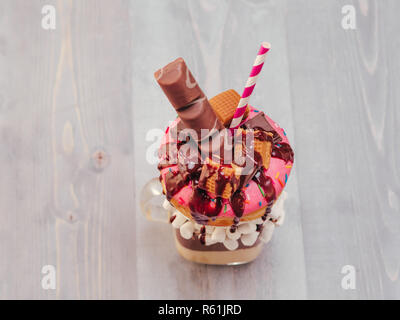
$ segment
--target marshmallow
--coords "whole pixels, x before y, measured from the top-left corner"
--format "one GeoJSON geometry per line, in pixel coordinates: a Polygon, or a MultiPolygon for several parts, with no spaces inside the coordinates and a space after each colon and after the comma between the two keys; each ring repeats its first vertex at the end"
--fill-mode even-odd
{"type": "Polygon", "coordinates": [[[211,235],[207,234],[206,233],[205,240],[205,245],[207,246],[212,245],[218,242],[216,242],[216,241],[212,239],[211,235]]]}
{"type": "Polygon", "coordinates": [[[239,245],[239,244],[237,240],[229,239],[225,239],[225,241],[223,243],[224,245],[227,249],[232,251],[237,249],[239,245]]]}
{"type": "Polygon", "coordinates": [[[212,234],[214,232],[215,228],[216,227],[212,226],[206,225],[206,233],[208,234],[212,234]]]}
{"type": "Polygon", "coordinates": [[[275,226],[275,224],[271,221],[267,220],[267,221],[264,225],[263,230],[260,237],[261,237],[261,241],[265,242],[263,243],[267,243],[271,240],[272,236],[275,226]]]}
{"type": "Polygon", "coordinates": [[[236,228],[233,234],[230,230],[230,228],[226,228],[226,234],[227,238],[228,238],[232,240],[237,240],[239,239],[241,234],[237,230],[236,228]]]}
{"type": "Polygon", "coordinates": [[[225,228],[223,227],[216,227],[211,236],[211,239],[216,242],[223,242],[225,240],[226,236],[225,228]]]}
{"type": "Polygon", "coordinates": [[[282,211],[282,213],[275,223],[276,228],[277,227],[279,227],[284,223],[285,215],[285,211],[282,211]]]}
{"type": "Polygon", "coordinates": [[[283,191],[278,199],[273,206],[270,215],[269,213],[269,218],[273,219],[274,220],[279,220],[279,217],[283,215],[284,213],[284,204],[285,200],[287,197],[287,193],[284,191],[283,191]]]}
{"type": "Polygon", "coordinates": [[[252,246],[256,241],[259,234],[258,232],[251,232],[253,233],[243,234],[241,237],[241,242],[246,246],[252,246]]]}
{"type": "Polygon", "coordinates": [[[175,211],[175,216],[176,216],[172,223],[172,226],[175,228],[180,228],[182,224],[186,222],[188,220],[184,215],[177,211],[175,211]]]}
{"type": "Polygon", "coordinates": [[[192,238],[194,231],[194,224],[190,221],[188,221],[181,225],[180,229],[180,233],[183,238],[188,240],[192,238]]]}
{"type": "Polygon", "coordinates": [[[238,226],[238,232],[244,234],[249,234],[256,231],[256,228],[257,230],[256,224],[248,223],[244,223],[238,226]]]}
{"type": "Polygon", "coordinates": [[[162,205],[163,208],[167,211],[168,211],[173,208],[173,207],[167,199],[165,199],[162,205]]]}
{"type": "Polygon", "coordinates": [[[278,210],[280,209],[274,206],[268,216],[268,219],[272,219],[274,221],[278,220],[281,215],[281,210],[278,210]]]}
{"type": "Polygon", "coordinates": [[[258,218],[254,220],[249,221],[249,223],[255,224],[255,225],[259,224],[263,224],[264,222],[261,217],[259,218],[258,218]]]}
{"type": "Polygon", "coordinates": [[[200,231],[203,227],[205,227],[206,233],[211,234],[212,234],[212,231],[213,233],[215,227],[214,226],[204,225],[196,223],[195,222],[194,227],[196,231],[200,231]]]}

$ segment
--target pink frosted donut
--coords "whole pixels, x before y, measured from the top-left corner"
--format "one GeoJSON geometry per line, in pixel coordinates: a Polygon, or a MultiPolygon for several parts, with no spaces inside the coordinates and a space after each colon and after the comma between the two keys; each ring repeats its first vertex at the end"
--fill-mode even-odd
{"type": "MultiPolygon", "coordinates": [[[[217,226],[227,226],[238,223],[239,221],[246,221],[261,218],[266,218],[273,204],[280,195],[288,180],[293,164],[294,156],[284,130],[278,126],[275,122],[265,115],[267,121],[280,137],[279,142],[273,142],[270,163],[268,169],[261,168],[250,182],[243,188],[240,196],[230,199],[225,199],[219,198],[212,194],[203,192],[200,197],[195,192],[191,182],[186,183],[182,181],[178,188],[174,190],[173,194],[168,194],[166,187],[166,176],[168,172],[176,173],[179,171],[177,163],[165,166],[159,166],[160,172],[160,180],[168,199],[174,207],[190,219],[194,220],[198,223],[217,226]],[[239,216],[236,209],[237,202],[240,202],[241,209],[241,213],[239,216]],[[201,206],[203,211],[198,212],[196,204],[201,206]],[[208,210],[213,213],[208,215],[208,210]]],[[[177,141],[170,141],[169,129],[175,127],[180,121],[178,117],[165,132],[160,149],[164,151],[168,144],[173,143],[177,141]]],[[[253,107],[249,106],[250,111],[247,118],[241,124],[258,115],[259,111],[253,107]]]]}

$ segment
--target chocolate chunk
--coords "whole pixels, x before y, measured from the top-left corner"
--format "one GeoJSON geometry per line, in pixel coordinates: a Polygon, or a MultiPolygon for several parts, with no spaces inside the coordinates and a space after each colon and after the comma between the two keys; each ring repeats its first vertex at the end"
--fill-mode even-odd
{"type": "Polygon", "coordinates": [[[165,177],[165,179],[166,195],[168,200],[171,200],[173,196],[181,190],[188,182],[188,175],[187,173],[183,174],[179,172],[174,172],[168,171],[165,177]]]}
{"type": "Polygon", "coordinates": [[[281,137],[277,132],[271,125],[265,117],[264,113],[263,112],[259,112],[256,116],[252,118],[247,120],[246,122],[242,124],[242,127],[246,129],[261,130],[265,131],[270,132],[273,134],[273,142],[276,143],[282,141],[281,137]]]}

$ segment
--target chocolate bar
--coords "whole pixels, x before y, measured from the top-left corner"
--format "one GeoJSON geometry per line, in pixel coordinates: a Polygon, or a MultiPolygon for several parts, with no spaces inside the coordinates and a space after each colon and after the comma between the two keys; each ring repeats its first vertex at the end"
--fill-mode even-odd
{"type": "Polygon", "coordinates": [[[163,68],[156,71],[154,75],[158,83],[175,109],[185,128],[194,129],[197,134],[197,140],[201,140],[201,129],[216,130],[221,130],[223,126],[214,112],[207,98],[202,91],[182,58],[179,58],[170,63],[163,68]]]}

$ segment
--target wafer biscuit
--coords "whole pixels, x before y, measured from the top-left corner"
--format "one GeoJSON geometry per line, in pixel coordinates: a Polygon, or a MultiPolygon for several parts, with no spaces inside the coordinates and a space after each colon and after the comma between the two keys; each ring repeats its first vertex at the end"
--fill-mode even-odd
{"type": "MultiPolygon", "coordinates": [[[[229,127],[231,121],[240,100],[240,96],[235,90],[231,89],[219,94],[209,100],[210,104],[218,118],[224,125],[225,127],[229,127]]],[[[243,119],[247,117],[248,112],[248,108],[247,108],[243,119]]]]}
{"type": "MultiPolygon", "coordinates": [[[[245,160],[245,158],[249,161],[248,156],[253,157],[249,159],[256,159],[251,151],[257,152],[261,157],[261,162],[265,169],[268,169],[270,160],[272,144],[271,142],[272,140],[273,134],[265,131],[255,130],[253,133],[253,138],[249,142],[247,137],[239,143],[236,143],[234,153],[234,157],[235,161],[245,160]],[[243,143],[248,144],[245,150],[243,143]],[[260,137],[260,139],[257,139],[257,136],[260,137]],[[252,154],[245,154],[249,152],[252,154]]],[[[248,132],[253,130],[244,130],[240,128],[236,132],[237,136],[241,136],[244,137],[248,132]]]]}
{"type": "MultiPolygon", "coordinates": [[[[262,164],[266,170],[267,169],[268,169],[270,161],[272,143],[269,141],[265,141],[259,140],[255,138],[254,141],[254,151],[259,153],[262,159],[262,164]]],[[[271,133],[268,134],[272,137],[271,133]]]]}
{"type": "Polygon", "coordinates": [[[233,182],[237,180],[234,177],[235,173],[235,169],[229,166],[222,166],[208,158],[206,162],[203,166],[202,172],[200,177],[198,186],[203,189],[211,193],[221,197],[228,200],[231,196],[233,191],[232,186],[233,182]]]}

